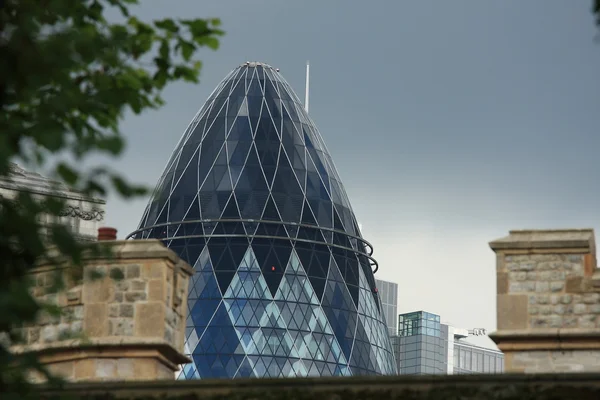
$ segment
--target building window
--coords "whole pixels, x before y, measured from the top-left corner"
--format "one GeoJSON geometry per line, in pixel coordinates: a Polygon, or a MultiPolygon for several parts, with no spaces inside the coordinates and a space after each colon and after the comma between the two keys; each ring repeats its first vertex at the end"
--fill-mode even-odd
{"type": "Polygon", "coordinates": [[[479,371],[479,366],[478,362],[477,353],[476,352],[472,352],[471,354],[472,364],[472,369],[475,371],[479,371]]]}

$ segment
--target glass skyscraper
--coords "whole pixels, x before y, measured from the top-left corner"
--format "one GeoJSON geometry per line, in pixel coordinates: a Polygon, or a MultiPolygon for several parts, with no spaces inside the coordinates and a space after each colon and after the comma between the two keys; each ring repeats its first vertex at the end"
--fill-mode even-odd
{"type": "Polygon", "coordinates": [[[402,314],[398,316],[398,335],[391,337],[396,359],[398,372],[404,375],[453,374],[502,373],[504,368],[504,356],[500,351],[477,346],[462,340],[471,335],[471,330],[456,328],[440,322],[440,316],[423,311],[402,314]]]}
{"type": "Polygon", "coordinates": [[[171,156],[133,238],[158,238],[193,266],[195,273],[190,284],[186,347],[194,363],[184,367],[179,379],[202,378],[377,375],[396,373],[396,367],[373,274],[378,265],[371,256],[372,248],[362,237],[342,183],[320,134],[295,93],[276,69],[261,63],[245,63],[234,70],[220,83],[191,122],[171,156]]]}
{"type": "Polygon", "coordinates": [[[381,301],[383,315],[390,335],[396,335],[398,330],[398,323],[397,325],[398,317],[397,309],[398,289],[398,283],[376,279],[377,290],[381,301]]]}

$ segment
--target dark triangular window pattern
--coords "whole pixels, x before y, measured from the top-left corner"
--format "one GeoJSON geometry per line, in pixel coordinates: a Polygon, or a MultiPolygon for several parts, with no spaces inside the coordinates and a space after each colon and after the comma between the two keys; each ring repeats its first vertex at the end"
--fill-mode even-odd
{"type": "Polygon", "coordinates": [[[158,238],[194,267],[194,274],[190,281],[185,348],[193,362],[179,373],[178,379],[254,377],[335,376],[395,374],[396,370],[390,342],[374,289],[372,263],[344,188],[319,132],[298,98],[279,71],[265,64],[249,62],[237,67],[218,86],[189,125],[171,156],[144,213],[134,238],[158,238]]]}

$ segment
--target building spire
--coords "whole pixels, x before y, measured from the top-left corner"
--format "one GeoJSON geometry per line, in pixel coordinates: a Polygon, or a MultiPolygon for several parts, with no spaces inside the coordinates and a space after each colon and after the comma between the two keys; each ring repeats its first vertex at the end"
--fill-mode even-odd
{"type": "Polygon", "coordinates": [[[309,108],[309,90],[310,66],[309,61],[307,61],[306,68],[306,78],[305,97],[305,110],[308,114],[309,108]]]}

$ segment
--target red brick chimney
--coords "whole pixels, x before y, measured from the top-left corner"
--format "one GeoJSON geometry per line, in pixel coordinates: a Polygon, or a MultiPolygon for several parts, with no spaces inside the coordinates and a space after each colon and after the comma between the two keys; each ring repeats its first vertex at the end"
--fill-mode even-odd
{"type": "Polygon", "coordinates": [[[98,229],[98,241],[112,241],[117,240],[117,231],[115,228],[107,227],[102,227],[98,229]]]}

